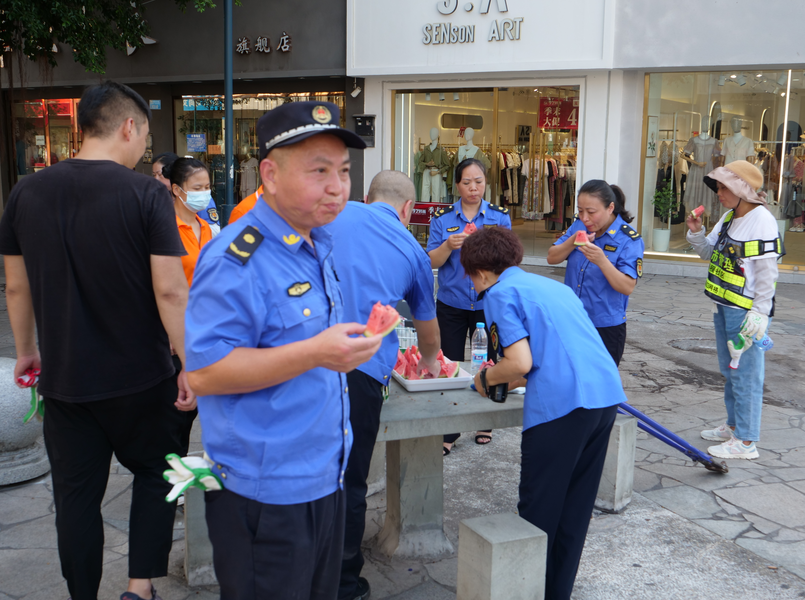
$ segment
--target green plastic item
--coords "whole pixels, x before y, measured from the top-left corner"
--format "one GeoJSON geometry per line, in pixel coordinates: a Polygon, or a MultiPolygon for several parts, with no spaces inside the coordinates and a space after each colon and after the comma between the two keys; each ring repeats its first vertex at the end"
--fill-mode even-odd
{"type": "Polygon", "coordinates": [[[42,398],[38,395],[36,387],[31,387],[31,407],[24,417],[22,422],[27,423],[36,417],[37,421],[43,421],[44,415],[44,403],[42,398]]]}
{"type": "Polygon", "coordinates": [[[174,486],[166,497],[166,502],[173,502],[191,486],[196,487],[204,491],[218,491],[224,488],[222,480],[211,470],[214,464],[202,457],[194,456],[180,457],[175,454],[170,454],[165,457],[172,469],[164,470],[163,477],[174,486]]]}

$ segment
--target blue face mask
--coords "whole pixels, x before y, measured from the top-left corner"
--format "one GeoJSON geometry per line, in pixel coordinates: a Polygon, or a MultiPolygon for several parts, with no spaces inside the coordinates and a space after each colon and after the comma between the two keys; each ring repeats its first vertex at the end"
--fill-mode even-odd
{"type": "Polygon", "coordinates": [[[206,208],[212,199],[210,190],[205,190],[201,191],[190,191],[186,192],[186,199],[182,202],[190,211],[197,213],[206,208]]]}

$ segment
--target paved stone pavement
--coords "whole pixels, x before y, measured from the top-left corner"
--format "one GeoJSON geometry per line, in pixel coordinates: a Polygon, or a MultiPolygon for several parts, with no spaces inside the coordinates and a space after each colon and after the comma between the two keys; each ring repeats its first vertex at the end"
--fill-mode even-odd
{"type": "MultiPolygon", "coordinates": [[[[802,391],[805,378],[800,359],[805,349],[805,287],[783,284],[778,287],[777,313],[770,334],[776,346],[769,352],[759,461],[731,461],[729,474],[713,474],[643,432],[638,434],[634,501],[619,515],[594,514],[574,593],[573,600],[658,599],[715,599],[741,597],[751,600],[805,598],[805,399],[802,391]]],[[[700,439],[699,430],[723,422],[722,379],[716,366],[710,302],[701,294],[702,280],[655,275],[643,277],[631,299],[627,347],[620,369],[630,402],[702,450],[712,443],[700,439]]],[[[0,488],[0,600],[67,597],[67,591],[59,572],[49,476],[29,483],[0,488]]],[[[456,547],[459,520],[483,514],[516,511],[520,430],[513,428],[496,432],[491,445],[477,447],[465,433],[445,462],[445,529],[456,547]]],[[[383,560],[368,547],[365,574],[372,584],[374,599],[455,599],[456,557],[428,563],[383,560]]],[[[130,474],[113,462],[103,509],[106,526],[105,572],[99,598],[117,598],[125,587],[130,474]]],[[[169,576],[155,582],[164,600],[217,598],[216,588],[187,588],[182,581],[183,523],[178,514],[169,576]]],[[[382,490],[369,498],[367,539],[381,526],[386,498],[382,490]]],[[[0,355],[15,355],[6,318],[0,318],[0,355]]],[[[529,266],[535,272],[561,280],[563,269],[529,266]]],[[[552,448],[545,448],[546,461],[551,459],[552,448]]],[[[200,449],[196,430],[193,449],[200,449]]]]}

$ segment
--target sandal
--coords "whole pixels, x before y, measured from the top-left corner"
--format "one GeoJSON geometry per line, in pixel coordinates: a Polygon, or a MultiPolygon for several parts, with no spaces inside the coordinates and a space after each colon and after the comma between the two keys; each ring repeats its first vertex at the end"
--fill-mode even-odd
{"type": "Polygon", "coordinates": [[[443,458],[451,453],[451,448],[449,448],[443,445],[443,458]]]}
{"type": "Polygon", "coordinates": [[[475,435],[475,443],[479,445],[486,445],[492,441],[492,436],[488,434],[484,433],[479,433],[475,435]]]}

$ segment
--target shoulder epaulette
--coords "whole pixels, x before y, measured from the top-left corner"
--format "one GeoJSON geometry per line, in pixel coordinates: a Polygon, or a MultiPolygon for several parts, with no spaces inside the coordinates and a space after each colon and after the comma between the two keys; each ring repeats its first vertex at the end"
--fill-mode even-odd
{"type": "Polygon", "coordinates": [[[493,204],[489,204],[489,208],[493,210],[507,214],[509,213],[509,209],[498,205],[493,204]]]}
{"type": "Polygon", "coordinates": [[[454,205],[448,205],[441,208],[440,208],[434,213],[433,218],[437,218],[449,213],[453,211],[454,209],[454,205]]]}
{"type": "Polygon", "coordinates": [[[226,253],[245,265],[265,238],[254,226],[247,226],[230,244],[226,251],[226,253]]]}
{"type": "Polygon", "coordinates": [[[631,239],[635,240],[640,238],[641,236],[632,228],[628,224],[624,224],[621,228],[622,231],[628,235],[631,239]]]}

